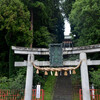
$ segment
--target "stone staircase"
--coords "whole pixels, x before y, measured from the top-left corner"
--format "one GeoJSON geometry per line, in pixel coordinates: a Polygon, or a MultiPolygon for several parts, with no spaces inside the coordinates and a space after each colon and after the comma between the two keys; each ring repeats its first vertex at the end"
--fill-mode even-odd
{"type": "Polygon", "coordinates": [[[69,75],[67,76],[58,76],[57,79],[54,90],[54,93],[53,100],[72,100],[72,95],[73,97],[72,90],[71,78],[70,77],[72,76],[69,75]]]}

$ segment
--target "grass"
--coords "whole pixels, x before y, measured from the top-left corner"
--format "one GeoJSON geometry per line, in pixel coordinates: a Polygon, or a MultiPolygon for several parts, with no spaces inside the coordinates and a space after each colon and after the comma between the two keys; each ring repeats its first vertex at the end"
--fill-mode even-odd
{"type": "Polygon", "coordinates": [[[75,92],[77,93],[73,93],[73,100],[79,100],[79,93],[75,92]]]}
{"type": "MultiPolygon", "coordinates": [[[[44,100],[52,100],[53,99],[53,93],[55,93],[53,91],[54,90],[54,86],[56,82],[56,77],[55,76],[48,76],[47,80],[46,79],[45,86],[44,86],[44,94],[46,94],[44,95],[44,100]]],[[[73,89],[73,100],[79,100],[79,92],[78,92],[79,90],[78,87],[76,88],[76,87],[74,87],[75,83],[76,85],[79,85],[79,83],[77,83],[75,79],[77,79],[77,78],[75,78],[75,77],[73,78],[74,80],[72,80],[73,86],[74,89],[73,89]],[[75,78],[75,79],[74,78],[75,78]]]]}
{"type": "Polygon", "coordinates": [[[73,89],[73,99],[71,100],[79,100],[79,90],[81,87],[81,80],[79,72],[79,68],[77,71],[77,74],[71,76],[71,78],[73,89]]]}
{"type": "Polygon", "coordinates": [[[44,88],[44,92],[45,96],[44,94],[44,100],[52,100],[53,96],[53,92],[55,83],[56,81],[56,77],[54,76],[48,76],[47,81],[46,80],[44,88]]]}

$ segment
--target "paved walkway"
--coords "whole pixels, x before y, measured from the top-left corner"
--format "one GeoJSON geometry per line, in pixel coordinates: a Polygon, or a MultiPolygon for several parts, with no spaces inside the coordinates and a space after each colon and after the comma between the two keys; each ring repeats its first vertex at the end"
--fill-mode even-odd
{"type": "Polygon", "coordinates": [[[55,87],[54,92],[53,100],[72,100],[72,86],[71,82],[70,75],[66,76],[58,76],[55,87]]]}

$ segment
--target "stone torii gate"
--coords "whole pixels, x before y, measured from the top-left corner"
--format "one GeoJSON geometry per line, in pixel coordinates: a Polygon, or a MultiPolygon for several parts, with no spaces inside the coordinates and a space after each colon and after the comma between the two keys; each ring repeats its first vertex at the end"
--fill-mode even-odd
{"type": "MultiPolygon", "coordinates": [[[[32,85],[33,83],[32,84],[33,80],[33,67],[32,63],[33,61],[35,65],[40,66],[50,66],[50,62],[48,61],[36,61],[35,59],[35,55],[49,55],[49,49],[43,48],[32,48],[18,47],[12,46],[12,50],[13,49],[15,54],[28,55],[28,60],[23,62],[15,62],[15,66],[27,66],[26,82],[25,89],[25,99],[23,100],[32,100],[32,85]]],[[[90,53],[100,52],[100,44],[96,44],[98,45],[92,45],[80,47],[67,48],[63,48],[63,55],[72,54],[79,54],[80,56],[80,60],[82,60],[82,63],[80,68],[81,74],[82,86],[83,100],[91,100],[90,96],[89,83],[88,69],[88,65],[100,65],[100,60],[87,60],[87,55],[85,54],[90,53]]],[[[80,62],[76,60],[74,61],[63,61],[63,66],[69,66],[78,65],[79,63],[80,62]]]]}

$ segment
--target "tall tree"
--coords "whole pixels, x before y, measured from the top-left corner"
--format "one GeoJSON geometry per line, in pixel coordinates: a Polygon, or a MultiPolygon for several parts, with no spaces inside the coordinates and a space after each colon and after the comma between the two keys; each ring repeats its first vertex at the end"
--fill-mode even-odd
{"type": "MultiPolygon", "coordinates": [[[[8,52],[10,51],[10,55],[12,54],[12,50],[11,52],[10,47],[11,45],[20,46],[28,46],[33,43],[33,46],[36,47],[48,47],[48,44],[52,42],[62,42],[62,41],[64,37],[63,31],[64,31],[64,19],[61,13],[59,6],[60,5],[59,0],[0,0],[0,38],[2,38],[0,41],[4,41],[2,42],[0,42],[0,50],[2,53],[0,56],[0,61],[1,61],[0,65],[1,71],[2,69],[4,73],[5,68],[7,70],[9,69],[7,68],[8,64],[14,65],[12,64],[7,60],[8,58],[8,52]],[[34,28],[34,37],[32,32],[33,26],[31,28],[30,26],[33,22],[34,28]],[[30,17],[31,13],[32,10],[33,16],[30,17]],[[5,62],[5,64],[3,63],[1,62],[5,62]],[[33,19],[34,21],[34,22],[32,21],[33,19]],[[3,69],[4,67],[4,71],[3,69]],[[7,51],[4,51],[5,50],[7,51]]],[[[13,68],[12,66],[10,69],[13,68]]],[[[11,56],[9,56],[10,59],[11,56]]]]}
{"type": "MultiPolygon", "coordinates": [[[[28,8],[28,9],[30,12],[30,29],[32,33],[33,36],[33,7],[34,3],[33,5],[33,0],[21,0],[28,8]]],[[[31,49],[32,47],[33,41],[30,45],[31,49]]]]}
{"type": "Polygon", "coordinates": [[[65,0],[62,4],[62,8],[66,18],[69,19],[69,15],[72,9],[72,6],[75,1],[76,0],[65,0]]]}
{"type": "Polygon", "coordinates": [[[32,42],[32,37],[33,39],[31,31],[29,31],[30,25],[29,21],[30,19],[30,15],[29,11],[28,11],[26,6],[24,6],[24,4],[18,0],[0,0],[0,24],[1,22],[0,27],[1,34],[0,32],[0,34],[4,35],[5,38],[4,39],[6,42],[9,48],[9,53],[10,51],[9,56],[10,59],[9,64],[9,73],[11,76],[13,72],[13,68],[14,64],[13,65],[12,60],[13,54],[12,56],[11,46],[14,45],[25,46],[29,46],[32,42]]]}
{"type": "MultiPolygon", "coordinates": [[[[53,38],[54,41],[52,42],[62,42],[62,41],[64,37],[63,30],[64,32],[64,22],[61,12],[59,8],[59,0],[34,0],[33,3],[30,4],[30,1],[26,2],[23,0],[22,1],[28,6],[29,10],[31,6],[32,8],[34,17],[33,18],[34,22],[33,23],[34,27],[34,37],[40,38],[41,37],[37,37],[38,35],[37,34],[37,31],[41,30],[41,26],[42,27],[48,28],[47,29],[50,35],[49,36],[53,38]],[[37,35],[37,36],[36,36],[35,35],[37,35]]],[[[35,38],[33,40],[33,46],[35,47],[39,46],[39,42],[37,43],[35,38]]],[[[41,35],[43,34],[43,36],[45,32],[41,34],[41,35]]],[[[50,42],[51,41],[47,42],[49,44],[50,42]]],[[[45,42],[43,39],[41,40],[45,42]]],[[[47,37],[48,39],[48,36],[47,37]]]]}
{"type": "Polygon", "coordinates": [[[64,17],[62,16],[62,12],[60,6],[61,6],[60,1],[61,0],[45,0],[44,3],[45,1],[44,5],[45,4],[47,9],[46,10],[48,18],[48,22],[47,26],[51,34],[55,37],[54,42],[62,42],[64,38],[64,17]]]}
{"type": "Polygon", "coordinates": [[[70,21],[72,30],[72,34],[77,36],[75,38],[76,40],[76,45],[85,45],[96,44],[100,42],[100,0],[77,0],[73,5],[73,7],[71,11],[70,17],[70,21]]]}

